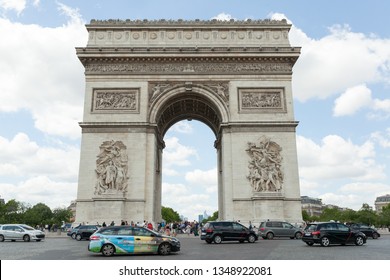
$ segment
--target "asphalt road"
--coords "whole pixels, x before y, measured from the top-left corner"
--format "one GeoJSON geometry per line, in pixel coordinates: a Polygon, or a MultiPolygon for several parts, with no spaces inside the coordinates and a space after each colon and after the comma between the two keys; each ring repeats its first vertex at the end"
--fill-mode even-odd
{"type": "MultiPolygon", "coordinates": [[[[278,238],[271,240],[265,240],[261,239],[254,244],[233,242],[225,242],[221,244],[208,244],[198,238],[183,236],[178,236],[181,242],[181,251],[168,256],[150,255],[122,255],[114,256],[110,259],[117,260],[390,260],[390,235],[384,235],[376,240],[369,238],[366,244],[360,247],[353,245],[342,246],[336,245],[325,248],[318,245],[310,247],[300,240],[294,240],[278,238]]],[[[14,242],[8,241],[0,243],[0,260],[108,260],[100,254],[90,253],[87,249],[88,241],[77,241],[67,237],[50,237],[41,242],[14,242]]]]}

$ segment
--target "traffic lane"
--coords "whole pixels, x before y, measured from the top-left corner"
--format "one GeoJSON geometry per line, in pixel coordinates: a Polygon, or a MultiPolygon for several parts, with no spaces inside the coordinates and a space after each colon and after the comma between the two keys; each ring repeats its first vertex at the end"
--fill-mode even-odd
{"type": "Polygon", "coordinates": [[[115,260],[226,260],[328,260],[336,259],[341,260],[351,260],[355,259],[370,260],[386,260],[390,259],[390,252],[385,248],[390,248],[390,236],[386,235],[376,240],[368,239],[367,243],[361,247],[353,245],[341,246],[337,245],[326,248],[316,245],[309,247],[300,240],[280,239],[276,238],[272,240],[260,240],[255,243],[224,242],[221,244],[209,244],[197,238],[180,238],[181,244],[181,251],[168,256],[153,255],[149,254],[137,255],[119,255],[108,258],[101,255],[90,253],[87,249],[88,241],[78,241],[67,238],[48,238],[44,241],[40,242],[4,242],[0,243],[0,259],[6,260],[104,260],[110,259],[115,260]]]}

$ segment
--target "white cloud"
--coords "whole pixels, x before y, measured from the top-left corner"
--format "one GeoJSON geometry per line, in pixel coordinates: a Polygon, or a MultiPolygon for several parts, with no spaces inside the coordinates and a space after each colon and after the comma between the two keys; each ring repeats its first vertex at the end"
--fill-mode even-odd
{"type": "Polygon", "coordinates": [[[163,183],[162,188],[162,205],[173,209],[179,212],[179,214],[192,220],[197,220],[197,214],[206,211],[212,213],[217,210],[217,201],[216,197],[206,193],[207,194],[202,193],[198,194],[193,192],[191,188],[182,184],[173,184],[163,183]]]}
{"type": "Polygon", "coordinates": [[[223,13],[218,14],[217,16],[210,18],[213,19],[219,20],[222,21],[228,21],[232,19],[236,19],[234,18],[229,14],[223,13]]]}
{"type": "Polygon", "coordinates": [[[27,180],[14,185],[15,184],[6,184],[0,183],[1,196],[7,201],[13,199],[20,202],[24,202],[29,204],[32,206],[38,203],[43,203],[52,208],[65,207],[69,206],[71,201],[75,199],[77,190],[77,183],[52,181],[52,180],[45,176],[38,176],[36,177],[32,177],[27,180]]]}
{"type": "Polygon", "coordinates": [[[11,10],[15,11],[18,15],[26,8],[26,0],[0,0],[0,8],[1,8],[7,11],[7,10],[11,10]]]}
{"type": "Polygon", "coordinates": [[[317,144],[313,141],[302,136],[297,136],[297,144],[300,176],[306,180],[311,181],[330,179],[337,180],[335,179],[367,180],[380,180],[385,178],[384,166],[378,164],[375,160],[375,152],[373,143],[369,140],[361,145],[357,145],[336,135],[330,135],[323,138],[321,144],[317,144]]]}
{"type": "Polygon", "coordinates": [[[75,139],[80,137],[80,129],[77,123],[82,120],[82,114],[84,94],[84,81],[83,68],[75,53],[75,47],[86,45],[87,33],[83,22],[77,12],[59,3],[59,8],[70,17],[69,23],[61,27],[47,28],[36,25],[26,25],[11,22],[5,18],[0,18],[0,36],[5,39],[0,41],[0,51],[2,55],[0,62],[0,68],[5,70],[0,71],[0,80],[8,82],[0,84],[0,93],[2,101],[0,105],[0,112],[13,112],[25,109],[30,111],[35,121],[35,127],[48,134],[66,137],[75,139]]]}
{"type": "Polygon", "coordinates": [[[191,163],[189,159],[190,157],[197,156],[197,151],[193,148],[184,146],[179,143],[179,139],[176,137],[172,137],[164,140],[166,145],[163,156],[164,161],[163,166],[169,167],[174,166],[186,166],[191,165],[191,163]]]}
{"type": "Polygon", "coordinates": [[[380,145],[381,146],[385,148],[390,148],[390,128],[387,128],[386,132],[378,131],[371,134],[371,139],[374,141],[378,142],[380,145]]]}
{"type": "MultiPolygon", "coordinates": [[[[361,109],[366,108],[373,110],[377,112],[377,118],[382,112],[382,116],[385,117],[390,116],[390,99],[381,100],[372,98],[372,93],[370,89],[364,84],[349,88],[338,98],[335,101],[335,105],[333,111],[336,117],[349,115],[353,115],[361,109]]],[[[372,112],[369,116],[373,118],[374,116],[372,112]]]]}
{"type": "Polygon", "coordinates": [[[357,85],[381,82],[390,83],[390,40],[353,32],[348,26],[343,26],[335,25],[329,29],[329,35],[317,40],[310,38],[301,30],[293,25],[289,34],[291,46],[302,46],[301,54],[294,67],[293,90],[294,96],[301,101],[305,101],[311,98],[326,98],[337,94],[357,85]]]}
{"type": "Polygon", "coordinates": [[[334,116],[339,116],[352,115],[360,109],[366,107],[370,107],[372,102],[371,94],[371,90],[365,85],[359,85],[354,87],[347,89],[340,97],[335,100],[334,112],[334,116]]]}
{"type": "Polygon", "coordinates": [[[193,130],[193,128],[189,122],[187,121],[181,121],[173,125],[170,129],[170,131],[176,132],[184,134],[192,134],[193,130]]]}
{"type": "Polygon", "coordinates": [[[201,186],[207,186],[214,185],[216,186],[218,184],[217,179],[218,181],[217,174],[217,168],[212,168],[214,169],[204,171],[199,169],[189,172],[186,173],[185,178],[188,183],[193,184],[201,186]]]}
{"type": "MultiPolygon", "coordinates": [[[[27,135],[22,133],[19,133],[10,141],[0,136],[0,177],[7,178],[34,177],[44,174],[47,178],[77,182],[80,150],[76,147],[70,146],[63,146],[59,148],[49,147],[39,147],[36,142],[31,141],[27,135]]],[[[35,187],[39,189],[39,185],[35,187]]]]}

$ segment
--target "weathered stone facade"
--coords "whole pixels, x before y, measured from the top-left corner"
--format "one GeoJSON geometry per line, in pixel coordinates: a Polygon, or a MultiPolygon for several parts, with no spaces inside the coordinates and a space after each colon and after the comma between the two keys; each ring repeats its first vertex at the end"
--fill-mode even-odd
{"type": "Polygon", "coordinates": [[[99,21],[93,20],[87,26],[89,37],[88,46],[77,48],[77,55],[85,68],[86,87],[82,132],[81,156],[77,200],[76,222],[103,222],[126,220],[159,222],[161,218],[161,164],[165,133],[175,123],[184,119],[195,119],[203,122],[211,128],[215,135],[218,161],[218,197],[220,219],[258,222],[265,219],[280,219],[298,223],[302,220],[295,134],[297,123],[294,119],[291,83],[293,65],[299,57],[300,48],[290,46],[288,35],[290,25],[283,21],[260,20],[256,21],[173,21],[169,20],[149,21],[115,20],[99,21]]]}

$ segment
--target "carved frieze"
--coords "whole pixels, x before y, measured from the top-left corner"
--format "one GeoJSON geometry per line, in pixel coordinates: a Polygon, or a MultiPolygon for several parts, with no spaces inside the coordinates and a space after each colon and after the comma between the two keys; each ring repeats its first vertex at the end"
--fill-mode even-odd
{"type": "Polygon", "coordinates": [[[220,98],[227,104],[229,100],[229,89],[228,82],[220,81],[216,81],[210,82],[206,81],[202,82],[196,81],[198,82],[187,82],[183,83],[183,82],[170,81],[168,82],[149,82],[149,99],[151,103],[157,98],[161,95],[175,88],[184,87],[186,91],[191,91],[193,87],[203,88],[212,93],[220,98]]]}
{"type": "Polygon", "coordinates": [[[131,88],[129,89],[93,89],[92,106],[92,112],[97,113],[139,113],[139,88],[131,88]]]}
{"type": "Polygon", "coordinates": [[[264,136],[262,136],[257,143],[248,142],[246,151],[250,158],[248,167],[249,171],[248,179],[252,188],[253,192],[281,192],[283,188],[284,175],[282,171],[282,159],[281,152],[282,148],[275,142],[264,136]]]}
{"type": "Polygon", "coordinates": [[[244,62],[240,61],[230,62],[215,62],[211,61],[207,62],[171,62],[149,61],[145,62],[136,61],[132,62],[122,62],[86,63],[85,68],[86,74],[156,74],[160,75],[169,74],[195,74],[199,75],[210,74],[265,74],[270,73],[275,74],[279,73],[290,74],[292,70],[292,64],[288,62],[272,62],[250,61],[244,62]]]}
{"type": "Polygon", "coordinates": [[[282,88],[238,88],[239,108],[239,112],[254,112],[252,111],[261,112],[268,112],[272,113],[279,112],[286,112],[286,105],[284,89],[282,88]]]}
{"type": "Polygon", "coordinates": [[[111,195],[123,195],[127,192],[128,182],[128,166],[127,147],[120,141],[116,141],[112,140],[103,142],[100,147],[100,152],[98,156],[97,156],[95,173],[97,178],[95,186],[95,190],[94,194],[98,196],[111,195]]]}

